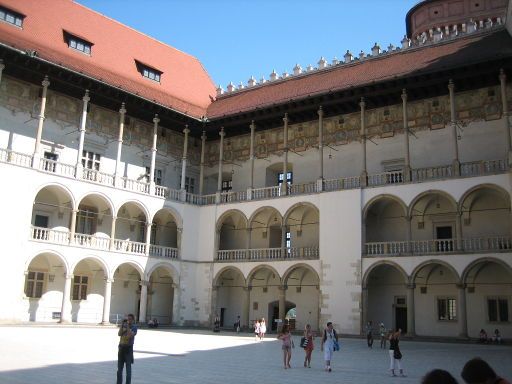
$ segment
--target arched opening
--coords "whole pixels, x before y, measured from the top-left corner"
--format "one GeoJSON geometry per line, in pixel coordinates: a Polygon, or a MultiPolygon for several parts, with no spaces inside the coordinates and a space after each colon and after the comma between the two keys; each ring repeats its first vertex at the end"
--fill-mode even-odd
{"type": "Polygon", "coordinates": [[[75,233],[74,240],[75,244],[102,249],[109,249],[110,243],[110,238],[112,230],[112,211],[110,203],[101,195],[92,194],[85,197],[80,201],[76,215],[75,233]]]}
{"type": "Polygon", "coordinates": [[[36,256],[31,260],[25,273],[24,292],[27,300],[23,302],[26,315],[24,321],[55,322],[61,319],[61,308],[65,281],[66,269],[66,265],[61,257],[52,253],[46,252],[36,256]]]}
{"type": "Polygon", "coordinates": [[[237,320],[237,317],[240,316],[241,325],[250,326],[249,317],[249,307],[250,293],[246,286],[244,277],[241,271],[236,268],[227,268],[219,273],[215,281],[215,286],[217,290],[217,300],[214,312],[220,317],[220,327],[232,327],[237,320]]]}
{"type": "Polygon", "coordinates": [[[467,319],[468,319],[468,336],[477,338],[481,328],[485,329],[490,337],[495,329],[499,329],[503,338],[507,339],[512,337],[511,312],[512,282],[512,269],[509,264],[497,259],[486,258],[474,262],[467,268],[463,275],[463,280],[466,285],[467,319]]]}
{"type": "Polygon", "coordinates": [[[134,314],[135,318],[139,319],[140,297],[140,289],[141,275],[138,269],[128,263],[123,263],[114,271],[114,281],[112,285],[112,296],[109,318],[111,322],[117,324],[129,313],[134,314]]]}
{"type": "Polygon", "coordinates": [[[245,216],[239,211],[233,210],[225,213],[219,220],[217,228],[219,228],[219,250],[232,250],[247,249],[248,242],[247,241],[248,237],[247,230],[247,221],[245,216]]]}
{"type": "Polygon", "coordinates": [[[138,203],[132,202],[127,202],[120,207],[117,213],[115,229],[115,238],[114,245],[116,250],[123,252],[142,254],[144,254],[146,247],[147,225],[147,216],[144,209],[138,203]]]}
{"type": "Polygon", "coordinates": [[[292,207],[285,216],[285,228],[284,233],[286,241],[285,245],[286,251],[285,257],[307,259],[314,259],[319,257],[319,212],[317,208],[310,204],[301,203],[292,207]]]}
{"type": "Polygon", "coordinates": [[[384,323],[385,327],[389,329],[396,329],[400,328],[405,334],[407,331],[407,310],[407,294],[406,287],[407,277],[403,271],[397,266],[385,263],[381,263],[371,269],[366,278],[366,287],[367,291],[366,296],[367,303],[364,302],[365,298],[363,295],[363,313],[366,309],[366,315],[362,314],[366,321],[373,321],[374,324],[384,323]]]}
{"type": "MultiPolygon", "coordinates": [[[[266,168],[265,179],[265,186],[268,187],[277,186],[281,186],[281,185],[285,179],[283,172],[283,168],[284,164],[282,162],[276,163],[271,165],[266,168]]],[[[289,185],[293,184],[293,165],[291,162],[287,162],[287,171],[286,180],[289,185]]]]}
{"type": "Polygon", "coordinates": [[[149,277],[148,293],[147,298],[147,306],[146,319],[157,319],[159,324],[171,324],[173,321],[173,314],[174,296],[175,284],[173,278],[173,269],[164,265],[160,265],[154,270],[149,277]]]}
{"type": "Polygon", "coordinates": [[[250,249],[265,249],[267,248],[280,249],[282,245],[282,218],[279,212],[275,208],[269,207],[264,207],[255,212],[251,218],[249,223],[250,229],[250,249]]]}
{"type": "Polygon", "coordinates": [[[262,266],[251,272],[248,278],[248,284],[250,288],[250,306],[249,313],[251,322],[264,317],[267,321],[267,329],[272,330],[276,330],[276,324],[275,320],[280,318],[283,319],[286,312],[283,308],[279,309],[279,297],[284,298],[281,286],[281,279],[279,275],[273,268],[266,266],[262,266]],[[277,300],[277,306],[274,304],[277,300]]]}
{"type": "Polygon", "coordinates": [[[107,272],[102,262],[95,258],[90,257],[80,261],[75,267],[73,271],[73,276],[71,284],[71,318],[73,322],[94,323],[98,323],[102,322],[105,287],[107,272]]]}
{"type": "Polygon", "coordinates": [[[150,245],[149,255],[154,257],[177,258],[178,256],[178,224],[173,214],[168,209],[160,209],[153,218],[151,229],[150,245]]]}
{"type": "Polygon", "coordinates": [[[43,187],[36,195],[33,206],[31,222],[32,224],[32,239],[40,241],[45,241],[61,243],[69,243],[69,230],[72,216],[73,206],[72,198],[69,192],[62,187],[54,185],[43,187]]]}
{"type": "Polygon", "coordinates": [[[418,335],[428,336],[455,337],[459,335],[460,307],[457,284],[460,280],[455,270],[450,266],[444,263],[433,261],[421,265],[413,274],[415,286],[414,290],[414,300],[415,308],[431,309],[418,312],[415,318],[415,330],[418,335]]]}

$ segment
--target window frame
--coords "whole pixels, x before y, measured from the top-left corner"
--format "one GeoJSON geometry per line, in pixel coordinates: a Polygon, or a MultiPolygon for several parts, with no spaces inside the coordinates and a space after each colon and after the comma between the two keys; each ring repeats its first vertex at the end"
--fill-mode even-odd
{"type": "Polygon", "coordinates": [[[150,80],[156,83],[161,84],[161,80],[162,78],[163,72],[153,67],[143,63],[137,60],[135,60],[136,67],[138,72],[140,73],[143,78],[150,80]]]}
{"type": "Polygon", "coordinates": [[[84,274],[85,275],[74,275],[73,277],[73,281],[71,289],[71,300],[74,301],[78,301],[87,300],[87,294],[89,286],[90,278],[89,276],[84,274]],[[78,286],[78,294],[76,297],[75,294],[75,286],[78,286]],[[81,280],[77,283],[75,282],[78,277],[81,280]],[[83,279],[86,279],[86,282],[84,283],[83,279]],[[85,287],[85,292],[83,291],[83,287],[85,287]],[[86,298],[81,298],[84,297],[86,298]]]}
{"type": "MultiPolygon", "coordinates": [[[[293,171],[287,171],[287,182],[288,186],[291,186],[293,183],[293,171]]],[[[278,172],[277,177],[278,186],[281,187],[284,177],[283,178],[284,173],[282,172],[278,172]]]]}
{"type": "Polygon", "coordinates": [[[457,298],[453,296],[436,296],[437,317],[437,321],[442,322],[458,322],[458,307],[457,298]],[[440,313],[441,305],[441,301],[444,301],[443,307],[444,313],[446,318],[442,318],[440,313]],[[450,302],[453,302],[453,308],[450,307],[450,302]]]}
{"type": "Polygon", "coordinates": [[[195,178],[190,176],[185,176],[185,189],[187,193],[190,193],[194,194],[195,192],[195,178]]]}
{"type": "Polygon", "coordinates": [[[510,323],[510,296],[494,295],[486,296],[486,315],[488,323],[510,323]],[[507,318],[503,320],[501,318],[500,301],[505,301],[507,310],[506,314],[507,318]],[[495,311],[496,320],[491,320],[490,311],[491,309],[489,303],[492,300],[496,302],[495,311]]]}
{"type": "Polygon", "coordinates": [[[0,21],[18,28],[23,28],[23,26],[24,20],[26,16],[20,13],[6,7],[0,5],[0,21]],[[14,21],[9,21],[7,17],[11,17],[14,21]],[[3,18],[1,15],[2,11],[3,13],[3,18]]]}
{"type": "Polygon", "coordinates": [[[43,295],[44,295],[46,291],[47,275],[47,271],[37,270],[29,270],[25,280],[25,287],[24,292],[26,297],[30,299],[41,299],[43,295]],[[41,284],[41,292],[40,296],[37,296],[37,284],[39,281],[41,284]],[[33,284],[31,288],[31,292],[28,292],[29,285],[32,281],[33,284]],[[37,279],[39,274],[42,274],[42,279],[37,279]],[[34,278],[30,278],[30,274],[34,274],[34,278]]]}
{"type": "Polygon", "coordinates": [[[64,38],[65,41],[68,46],[68,48],[81,53],[87,56],[92,56],[92,51],[93,43],[85,39],[67,31],[63,30],[64,38]],[[81,44],[81,48],[79,48],[81,44]]]}

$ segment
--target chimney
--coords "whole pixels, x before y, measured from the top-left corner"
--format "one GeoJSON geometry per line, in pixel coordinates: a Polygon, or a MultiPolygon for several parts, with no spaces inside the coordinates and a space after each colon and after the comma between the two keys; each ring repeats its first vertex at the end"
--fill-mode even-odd
{"type": "Polygon", "coordinates": [[[270,81],[274,81],[278,79],[279,78],[277,72],[276,74],[275,68],[270,75],[270,81]]]}
{"type": "Polygon", "coordinates": [[[339,64],[340,62],[337,58],[336,56],[335,56],[332,61],[332,65],[334,66],[339,64]]]}
{"type": "Polygon", "coordinates": [[[256,85],[256,81],[254,77],[252,75],[251,77],[248,81],[248,86],[251,87],[255,86],[256,85]]]}
{"type": "Polygon", "coordinates": [[[353,60],[353,56],[351,52],[348,49],[346,53],[344,56],[344,61],[345,63],[349,63],[353,60]]]}
{"type": "Polygon", "coordinates": [[[234,91],[235,89],[235,87],[233,83],[231,81],[227,86],[227,92],[230,93],[234,91]]]}
{"type": "Polygon", "coordinates": [[[224,91],[221,85],[219,85],[216,90],[217,96],[221,96],[224,92],[224,91]]]}
{"type": "Polygon", "coordinates": [[[327,66],[327,62],[323,56],[322,56],[318,62],[318,68],[321,69],[326,68],[327,66]]]}
{"type": "Polygon", "coordinates": [[[298,75],[302,73],[302,67],[297,63],[295,67],[293,69],[293,73],[294,75],[298,75]]]}
{"type": "Polygon", "coordinates": [[[381,53],[381,49],[379,45],[376,42],[375,44],[372,48],[371,50],[372,54],[372,56],[377,56],[381,53]]]}

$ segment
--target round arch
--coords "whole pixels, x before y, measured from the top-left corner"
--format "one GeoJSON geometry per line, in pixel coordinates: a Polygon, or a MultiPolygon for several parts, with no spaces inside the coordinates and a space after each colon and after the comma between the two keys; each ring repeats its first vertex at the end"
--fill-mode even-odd
{"type": "Polygon", "coordinates": [[[165,206],[156,211],[151,217],[148,221],[152,223],[159,212],[164,211],[170,214],[176,222],[177,228],[183,228],[183,221],[181,215],[172,207],[165,206]]]}
{"type": "Polygon", "coordinates": [[[301,207],[307,207],[312,208],[320,217],[320,212],[317,206],[309,202],[301,202],[294,204],[288,208],[286,212],[283,216],[283,222],[286,223],[289,217],[294,210],[301,207]]]}
{"type": "Polygon", "coordinates": [[[251,282],[255,274],[259,271],[263,269],[267,269],[271,271],[275,274],[276,278],[279,279],[280,284],[282,285],[282,279],[280,275],[277,270],[273,267],[267,264],[262,264],[253,268],[249,273],[246,279],[246,283],[249,287],[251,284],[251,282]]]}
{"type": "Polygon", "coordinates": [[[281,221],[282,224],[283,220],[283,216],[282,215],[277,208],[270,206],[264,206],[255,210],[251,215],[248,220],[249,227],[258,214],[267,210],[277,213],[281,221]]]}
{"type": "Polygon", "coordinates": [[[34,259],[45,254],[49,254],[58,258],[63,264],[65,268],[65,273],[68,274],[70,270],[70,267],[65,257],[60,253],[54,250],[48,249],[47,250],[43,250],[39,251],[28,259],[27,260],[25,264],[24,270],[27,271],[30,265],[34,259]]]}
{"type": "Polygon", "coordinates": [[[89,254],[81,258],[75,262],[70,270],[71,273],[73,273],[80,262],[85,261],[89,259],[98,262],[101,266],[105,274],[106,279],[107,278],[112,278],[112,275],[110,275],[110,269],[105,261],[100,257],[96,255],[89,254]]]}
{"type": "Polygon", "coordinates": [[[295,270],[299,268],[304,268],[313,273],[319,282],[320,282],[320,278],[318,273],[313,267],[306,263],[301,263],[290,266],[286,271],[285,271],[281,280],[283,285],[287,285],[287,282],[289,277],[293,272],[295,270]]]}
{"type": "Polygon", "coordinates": [[[512,266],[508,265],[506,262],[500,259],[491,257],[485,257],[474,260],[469,264],[468,264],[462,273],[461,278],[462,283],[467,283],[467,279],[470,271],[477,265],[483,263],[495,263],[505,268],[505,269],[512,277],[512,266]]]}
{"type": "Polygon", "coordinates": [[[440,190],[428,190],[421,193],[414,198],[411,202],[407,213],[409,218],[413,216],[413,210],[417,203],[423,198],[427,196],[432,195],[438,194],[446,198],[455,209],[459,208],[457,202],[453,196],[447,192],[440,190]]]}
{"type": "Polygon", "coordinates": [[[35,202],[35,199],[40,192],[44,189],[50,187],[55,187],[58,189],[60,189],[69,196],[72,208],[72,209],[76,209],[76,201],[74,196],[70,189],[66,186],[60,183],[47,183],[43,185],[40,185],[37,189],[33,199],[35,202]]]}
{"type": "Polygon", "coordinates": [[[216,228],[217,231],[221,231],[220,230],[224,221],[225,220],[230,216],[234,214],[239,215],[243,218],[246,229],[248,226],[248,221],[246,216],[241,210],[235,209],[230,209],[225,212],[217,219],[216,228]]]}
{"type": "Polygon", "coordinates": [[[142,280],[144,276],[144,267],[137,262],[132,260],[128,260],[119,263],[114,266],[109,272],[109,278],[113,278],[116,271],[120,266],[125,265],[129,265],[135,269],[139,274],[142,280]]]}
{"type": "Polygon", "coordinates": [[[363,275],[362,283],[362,287],[365,288],[367,287],[367,282],[370,275],[375,269],[381,266],[386,265],[393,267],[401,274],[404,279],[404,284],[408,282],[409,282],[409,277],[408,275],[402,267],[398,264],[392,261],[388,260],[382,260],[373,264],[367,269],[363,275]]]}
{"type": "Polygon", "coordinates": [[[458,210],[462,212],[464,203],[469,196],[474,192],[483,189],[490,189],[495,191],[503,195],[504,199],[508,204],[510,209],[510,194],[504,189],[500,186],[490,183],[486,183],[484,184],[480,184],[473,187],[467,190],[461,197],[458,204],[458,210]]]}
{"type": "Polygon", "coordinates": [[[215,287],[219,285],[218,282],[223,273],[229,271],[233,271],[241,275],[244,282],[244,285],[247,286],[247,281],[242,271],[238,268],[234,266],[225,266],[217,272],[217,273],[213,280],[213,286],[215,287]]]}
{"type": "Polygon", "coordinates": [[[144,280],[149,280],[151,276],[158,268],[162,267],[166,269],[171,273],[172,279],[175,284],[179,284],[179,274],[176,268],[171,264],[164,262],[158,262],[158,263],[152,266],[147,270],[145,272],[143,276],[144,276],[144,280]]]}
{"type": "Polygon", "coordinates": [[[447,268],[455,277],[458,283],[459,282],[461,281],[459,274],[453,266],[445,261],[437,259],[432,259],[423,262],[416,266],[412,272],[410,277],[410,281],[413,283],[416,281],[417,275],[421,269],[429,265],[436,265],[434,264],[440,265],[447,268]]]}
{"type": "Polygon", "coordinates": [[[403,201],[403,200],[396,196],[389,194],[382,194],[374,197],[367,202],[363,210],[363,219],[366,221],[367,216],[368,212],[373,205],[377,202],[381,200],[388,199],[393,201],[399,204],[399,206],[403,209],[404,215],[408,215],[409,214],[409,210],[407,206],[403,201]]]}
{"type": "Polygon", "coordinates": [[[135,199],[128,199],[130,200],[123,201],[116,210],[116,218],[118,215],[119,210],[125,205],[128,204],[133,204],[139,208],[141,209],[145,216],[147,222],[149,221],[149,217],[150,217],[149,211],[145,205],[140,201],[135,199]]]}

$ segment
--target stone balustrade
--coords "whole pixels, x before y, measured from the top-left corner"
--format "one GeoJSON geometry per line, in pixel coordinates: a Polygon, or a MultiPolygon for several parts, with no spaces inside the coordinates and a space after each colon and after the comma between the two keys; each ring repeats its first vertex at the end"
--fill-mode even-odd
{"type": "Polygon", "coordinates": [[[250,249],[217,250],[217,257],[216,261],[253,261],[272,260],[276,261],[289,260],[296,260],[319,259],[319,248],[314,246],[310,247],[293,247],[284,249],[284,255],[282,248],[272,248],[250,249]]]}

